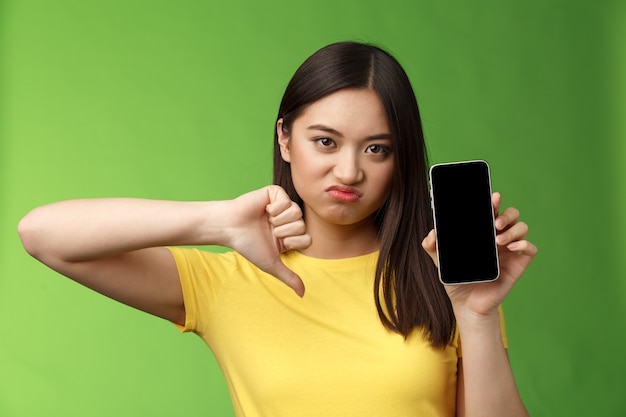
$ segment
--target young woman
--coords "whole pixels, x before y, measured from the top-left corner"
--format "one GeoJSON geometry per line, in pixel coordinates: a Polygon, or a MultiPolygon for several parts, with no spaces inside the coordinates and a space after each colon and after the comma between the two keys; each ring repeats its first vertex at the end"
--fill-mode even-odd
{"type": "Polygon", "coordinates": [[[427,185],[427,161],[417,104],[407,76],[394,58],[375,46],[346,42],[326,46],[307,59],[294,75],[285,92],[275,126],[275,184],[228,201],[186,202],[110,199],[66,201],[34,209],[19,223],[19,231],[26,250],[51,268],[107,296],[177,324],[182,331],[194,331],[209,345],[225,374],[237,416],[484,416],[527,416],[509,365],[499,306],[537,252],[535,246],[526,240],[528,229],[515,208],[500,211],[500,195],[493,194],[502,275],[496,282],[446,287],[437,280],[435,243],[427,185]],[[176,247],[184,245],[223,245],[234,250],[223,254],[176,247]]]}

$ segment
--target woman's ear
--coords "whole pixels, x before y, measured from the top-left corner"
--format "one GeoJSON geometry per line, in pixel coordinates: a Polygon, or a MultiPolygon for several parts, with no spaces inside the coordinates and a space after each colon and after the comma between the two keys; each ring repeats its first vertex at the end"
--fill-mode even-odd
{"type": "Polygon", "coordinates": [[[277,131],[278,143],[280,147],[281,156],[284,161],[290,163],[289,137],[289,133],[284,130],[283,117],[277,121],[276,127],[277,131]]]}

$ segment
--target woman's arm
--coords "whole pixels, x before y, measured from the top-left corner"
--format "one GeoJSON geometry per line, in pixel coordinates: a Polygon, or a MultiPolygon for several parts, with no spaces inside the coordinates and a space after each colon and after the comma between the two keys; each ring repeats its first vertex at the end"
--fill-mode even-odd
{"type": "MultiPolygon", "coordinates": [[[[519,395],[506,350],[503,345],[498,308],[537,253],[537,248],[526,240],[528,229],[527,225],[519,221],[519,212],[512,207],[496,217],[497,241],[499,247],[500,277],[495,282],[449,286],[445,287],[451,301],[455,316],[463,349],[463,356],[459,363],[457,398],[457,417],[491,416],[527,417],[528,413],[519,395]]],[[[423,242],[423,246],[436,263],[437,259],[435,235],[432,231],[423,242]]],[[[496,193],[493,197],[494,208],[498,214],[500,205],[500,195],[496,193]]]]}
{"type": "Polygon", "coordinates": [[[457,417],[486,416],[529,417],[519,394],[514,378],[506,350],[503,346],[502,338],[500,332],[500,318],[498,316],[492,319],[479,320],[474,327],[468,323],[463,324],[464,331],[460,331],[463,347],[463,357],[459,359],[457,381],[457,417]]]}
{"type": "Polygon", "coordinates": [[[300,209],[291,201],[280,187],[270,186],[244,195],[234,200],[207,202],[182,202],[133,199],[102,199],[66,201],[52,204],[34,209],[19,222],[18,230],[25,248],[30,254],[51,268],[98,292],[131,306],[180,324],[184,324],[185,312],[178,274],[172,255],[164,246],[191,245],[223,245],[237,250],[267,272],[277,276],[301,294],[305,291],[299,278],[282,264],[279,256],[280,250],[308,245],[311,239],[306,235],[300,209]]]}

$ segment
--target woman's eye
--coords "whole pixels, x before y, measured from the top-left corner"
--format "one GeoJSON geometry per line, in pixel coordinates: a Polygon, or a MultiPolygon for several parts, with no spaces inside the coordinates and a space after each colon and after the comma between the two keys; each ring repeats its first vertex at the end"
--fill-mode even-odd
{"type": "Polygon", "coordinates": [[[390,153],[390,151],[389,147],[382,145],[376,144],[372,144],[374,145],[369,145],[366,150],[366,152],[367,152],[375,154],[385,154],[390,153]]]}
{"type": "Polygon", "coordinates": [[[325,138],[320,138],[316,139],[316,142],[324,147],[330,147],[334,145],[334,141],[332,139],[323,137],[325,138]]]}

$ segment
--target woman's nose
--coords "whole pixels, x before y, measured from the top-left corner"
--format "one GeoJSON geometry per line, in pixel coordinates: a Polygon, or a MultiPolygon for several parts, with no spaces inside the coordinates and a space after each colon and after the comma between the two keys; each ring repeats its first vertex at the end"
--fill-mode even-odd
{"type": "Polygon", "coordinates": [[[357,154],[351,151],[346,151],[339,154],[334,169],[334,175],[341,183],[349,185],[360,182],[363,178],[363,172],[360,165],[360,161],[357,154]]]}

